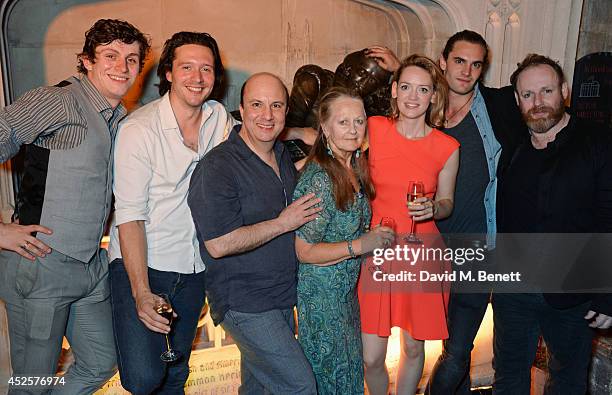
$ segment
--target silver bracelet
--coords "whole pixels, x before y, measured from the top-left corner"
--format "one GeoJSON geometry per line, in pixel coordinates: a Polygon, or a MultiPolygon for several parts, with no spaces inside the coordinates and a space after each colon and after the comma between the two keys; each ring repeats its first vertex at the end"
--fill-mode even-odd
{"type": "Polygon", "coordinates": [[[351,258],[356,258],[357,256],[354,251],[352,245],[352,240],[348,240],[347,243],[348,251],[351,258]]]}

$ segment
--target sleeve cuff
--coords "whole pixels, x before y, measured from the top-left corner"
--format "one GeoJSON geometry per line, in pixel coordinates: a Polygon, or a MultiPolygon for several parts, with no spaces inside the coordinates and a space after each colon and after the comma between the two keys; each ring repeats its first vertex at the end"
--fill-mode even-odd
{"type": "Polygon", "coordinates": [[[11,138],[10,129],[10,125],[0,116],[0,163],[4,163],[14,156],[19,150],[19,145],[11,138]]]}
{"type": "Polygon", "coordinates": [[[128,212],[116,210],[115,213],[115,226],[117,226],[130,222],[136,221],[140,221],[149,222],[149,216],[144,213],[138,213],[128,212]]]}

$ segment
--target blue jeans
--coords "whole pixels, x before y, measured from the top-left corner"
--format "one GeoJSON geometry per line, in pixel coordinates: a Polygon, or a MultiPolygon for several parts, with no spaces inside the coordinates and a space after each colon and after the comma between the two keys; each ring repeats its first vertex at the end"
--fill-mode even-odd
{"type": "Polygon", "coordinates": [[[184,394],[184,386],[189,374],[188,364],[192,345],[196,332],[198,319],[204,304],[205,296],[205,273],[189,274],[159,271],[149,268],[148,275],[150,288],[153,293],[166,293],[178,317],[174,320],[169,337],[172,347],[184,356],[176,362],[168,363],[160,361],[160,354],[166,350],[165,335],[151,331],[139,320],[128,277],[122,259],[116,259],[110,264],[111,299],[118,363],[122,386],[133,394],[184,394]]]}
{"type": "Polygon", "coordinates": [[[443,342],[443,352],[439,357],[431,373],[426,393],[432,395],[447,395],[454,394],[469,395],[471,386],[470,373],[471,352],[473,348],[473,344],[487,307],[490,297],[490,293],[455,293],[451,292],[448,313],[448,324],[449,338],[443,342]]]}
{"type": "Polygon", "coordinates": [[[294,334],[294,317],[292,308],[285,310],[274,310],[258,313],[245,313],[229,310],[226,314],[221,324],[225,331],[230,334],[235,341],[241,353],[241,386],[238,394],[263,394],[267,393],[278,394],[316,394],[316,384],[312,370],[294,334]]]}
{"type": "Polygon", "coordinates": [[[541,294],[493,294],[494,318],[494,361],[495,375],[494,394],[528,395],[530,391],[531,378],[530,374],[536,351],[540,332],[546,343],[549,355],[548,367],[549,373],[543,394],[559,394],[578,395],[587,393],[587,373],[590,360],[593,332],[584,318],[589,308],[590,302],[568,309],[561,310],[551,307],[541,294]]]}

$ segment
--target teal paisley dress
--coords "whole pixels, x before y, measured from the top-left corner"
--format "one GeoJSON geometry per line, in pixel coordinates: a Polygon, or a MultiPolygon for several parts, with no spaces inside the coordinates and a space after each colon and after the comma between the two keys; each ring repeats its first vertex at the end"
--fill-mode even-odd
{"type": "MultiPolygon", "coordinates": [[[[299,263],[297,292],[298,306],[298,339],[313,369],[319,395],[336,394],[364,394],[363,366],[359,308],[356,287],[362,261],[360,258],[345,260],[333,265],[324,267],[305,263],[299,263]]],[[[370,223],[371,213],[368,197],[361,193],[356,193],[353,204],[345,211],[340,211],[336,207],[331,180],[326,172],[316,163],[310,162],[303,171],[294,193],[294,199],[312,192],[322,199],[320,204],[323,208],[318,218],[304,225],[297,231],[296,236],[309,243],[336,242],[356,239],[365,232],[370,223]]]]}

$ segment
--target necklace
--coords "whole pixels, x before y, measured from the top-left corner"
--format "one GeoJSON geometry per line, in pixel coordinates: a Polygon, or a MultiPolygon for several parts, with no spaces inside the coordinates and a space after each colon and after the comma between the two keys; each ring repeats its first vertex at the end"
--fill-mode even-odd
{"type": "Polygon", "coordinates": [[[474,90],[473,89],[469,97],[466,101],[459,109],[452,113],[452,115],[449,115],[445,121],[445,125],[448,125],[453,118],[459,113],[460,113],[462,109],[466,107],[466,106],[472,99],[474,94],[474,90]]]}

